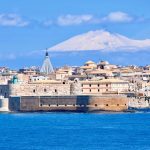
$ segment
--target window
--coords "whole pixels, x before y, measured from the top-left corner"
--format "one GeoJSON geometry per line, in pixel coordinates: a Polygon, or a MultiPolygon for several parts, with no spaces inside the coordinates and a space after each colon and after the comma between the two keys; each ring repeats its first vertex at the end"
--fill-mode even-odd
{"type": "Polygon", "coordinates": [[[39,105],[42,107],[42,104],[39,105]]]}
{"type": "Polygon", "coordinates": [[[98,93],[100,91],[98,88],[98,93]]]}
{"type": "Polygon", "coordinates": [[[90,91],[91,93],[91,88],[90,91]]]}
{"type": "Polygon", "coordinates": [[[4,97],[6,98],[7,97],[7,93],[6,92],[4,97]]]}
{"type": "Polygon", "coordinates": [[[91,84],[89,84],[89,87],[91,87],[91,84]]]}
{"type": "Polygon", "coordinates": [[[101,85],[98,84],[97,86],[99,87],[101,85]]]}
{"type": "Polygon", "coordinates": [[[35,93],[35,89],[34,88],[33,93],[35,93]]]}
{"type": "Polygon", "coordinates": [[[106,106],[109,106],[107,103],[106,106]]]}
{"type": "Polygon", "coordinates": [[[97,104],[95,104],[95,107],[97,107],[97,104]]]}
{"type": "Polygon", "coordinates": [[[108,87],[108,84],[105,85],[108,87]]]}
{"type": "Polygon", "coordinates": [[[45,90],[44,88],[44,92],[47,92],[46,88],[45,90]]]}
{"type": "Polygon", "coordinates": [[[57,89],[55,89],[55,93],[57,93],[57,89]]]}
{"type": "Polygon", "coordinates": [[[64,105],[67,106],[67,104],[64,105]]]}
{"type": "Polygon", "coordinates": [[[59,106],[58,103],[57,106],[59,106]]]}
{"type": "Polygon", "coordinates": [[[50,103],[49,106],[50,108],[50,103]]]}
{"type": "Polygon", "coordinates": [[[119,106],[119,104],[116,105],[119,106]]]}

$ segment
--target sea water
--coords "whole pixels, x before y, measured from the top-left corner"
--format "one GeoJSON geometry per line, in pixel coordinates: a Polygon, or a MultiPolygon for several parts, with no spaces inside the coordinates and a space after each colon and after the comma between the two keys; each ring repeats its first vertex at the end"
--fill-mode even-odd
{"type": "Polygon", "coordinates": [[[150,113],[134,113],[100,114],[78,113],[17,113],[15,114],[0,114],[0,150],[150,150],[150,113]]]}

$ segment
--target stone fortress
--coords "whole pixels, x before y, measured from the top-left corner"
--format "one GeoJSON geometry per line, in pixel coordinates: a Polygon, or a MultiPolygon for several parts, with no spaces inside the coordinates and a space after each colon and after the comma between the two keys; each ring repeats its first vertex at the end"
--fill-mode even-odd
{"type": "MultiPolygon", "coordinates": [[[[132,84],[132,78],[127,77],[127,75],[123,78],[119,73],[121,72],[116,65],[112,65],[105,61],[101,61],[98,65],[91,61],[86,62],[84,66],[74,68],[65,66],[65,67],[54,70],[49,58],[47,51],[46,53],[44,62],[40,71],[33,69],[22,69],[18,72],[13,72],[7,76],[3,76],[8,82],[0,85],[1,104],[0,107],[5,106],[5,109],[8,105],[10,111],[81,111],[85,112],[92,111],[126,111],[130,105],[133,107],[149,107],[149,100],[145,100],[145,98],[134,98],[136,93],[134,88],[138,89],[137,82],[132,84]],[[128,78],[128,81],[124,79],[128,78]]],[[[141,91],[142,96],[144,97],[145,91],[142,93],[141,91]]],[[[149,94],[148,91],[145,93],[149,94]]],[[[141,83],[139,86],[142,86],[141,83]]]]}
{"type": "MultiPolygon", "coordinates": [[[[82,83],[77,80],[76,80],[72,82],[66,82],[54,81],[40,82],[38,81],[26,83],[20,83],[17,81],[8,83],[8,85],[1,85],[0,88],[1,93],[5,98],[9,98],[9,109],[13,111],[20,110],[25,111],[36,111],[41,110],[50,111],[54,110],[56,111],[61,110],[79,111],[104,110],[117,111],[126,110],[128,106],[128,100],[126,97],[122,96],[105,96],[98,94],[85,94],[82,92],[84,87],[88,85],[86,84],[82,83]],[[22,107],[18,109],[18,106],[22,107]],[[18,105],[16,108],[16,104],[19,104],[18,105]],[[26,103],[26,107],[24,106],[21,105],[25,105],[26,103]],[[19,99],[19,103],[18,103],[18,99],[19,99]]],[[[92,84],[93,86],[96,84],[92,84]]]]}

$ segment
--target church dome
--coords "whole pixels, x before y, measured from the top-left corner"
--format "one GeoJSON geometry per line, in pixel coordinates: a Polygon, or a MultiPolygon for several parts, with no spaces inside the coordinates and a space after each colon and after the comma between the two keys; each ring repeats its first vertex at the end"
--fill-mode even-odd
{"type": "Polygon", "coordinates": [[[85,65],[94,64],[96,63],[92,61],[87,61],[85,64],[85,65]]]}

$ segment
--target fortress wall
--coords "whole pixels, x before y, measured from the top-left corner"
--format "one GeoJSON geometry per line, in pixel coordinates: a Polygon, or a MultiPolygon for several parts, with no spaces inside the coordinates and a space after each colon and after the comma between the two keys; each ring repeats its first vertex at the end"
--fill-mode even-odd
{"type": "Polygon", "coordinates": [[[126,97],[118,96],[111,97],[93,96],[40,96],[42,97],[34,96],[23,96],[18,99],[16,99],[16,97],[10,97],[9,104],[10,110],[13,111],[57,111],[80,111],[84,112],[97,111],[103,111],[101,110],[108,111],[123,111],[128,109],[128,100],[126,97]],[[14,105],[15,101],[15,98],[16,100],[16,105],[14,105]],[[18,101],[19,99],[19,103],[18,101]],[[19,110],[18,108],[19,106],[19,110]]]}
{"type": "Polygon", "coordinates": [[[23,111],[39,111],[40,99],[38,96],[31,97],[25,96],[27,97],[21,97],[20,102],[20,110],[23,111]]]}
{"type": "Polygon", "coordinates": [[[6,98],[10,97],[9,96],[9,86],[7,85],[0,85],[0,95],[5,97],[6,98]]]}
{"type": "Polygon", "coordinates": [[[77,100],[77,97],[75,96],[63,96],[59,97],[55,96],[50,96],[52,97],[40,97],[40,103],[43,105],[58,105],[56,104],[61,105],[75,105],[77,100]]]}
{"type": "Polygon", "coordinates": [[[82,91],[81,83],[76,79],[73,83],[71,83],[70,87],[70,91],[71,95],[81,95],[82,91]]]}
{"type": "Polygon", "coordinates": [[[39,83],[41,84],[10,84],[9,88],[9,92],[10,96],[45,96],[62,95],[70,95],[70,85],[68,84],[43,84],[39,83]]]}
{"type": "Polygon", "coordinates": [[[129,101],[129,107],[134,108],[149,108],[150,104],[149,105],[149,100],[144,98],[145,97],[141,98],[130,98],[129,101]]]}
{"type": "Polygon", "coordinates": [[[8,108],[8,98],[5,98],[1,96],[0,101],[0,111],[9,111],[8,108]]]}
{"type": "MultiPolygon", "coordinates": [[[[21,97],[12,97],[14,98],[9,98],[9,106],[8,107],[10,111],[20,111],[21,110],[20,106],[21,102],[21,97]]],[[[28,107],[29,107],[29,106],[28,105],[28,107]]]]}
{"type": "Polygon", "coordinates": [[[89,110],[101,109],[109,111],[109,110],[112,111],[118,111],[127,110],[128,108],[128,98],[123,96],[104,96],[106,97],[102,96],[100,97],[98,96],[91,96],[89,101],[89,105],[93,105],[93,107],[90,107],[89,110]]]}

